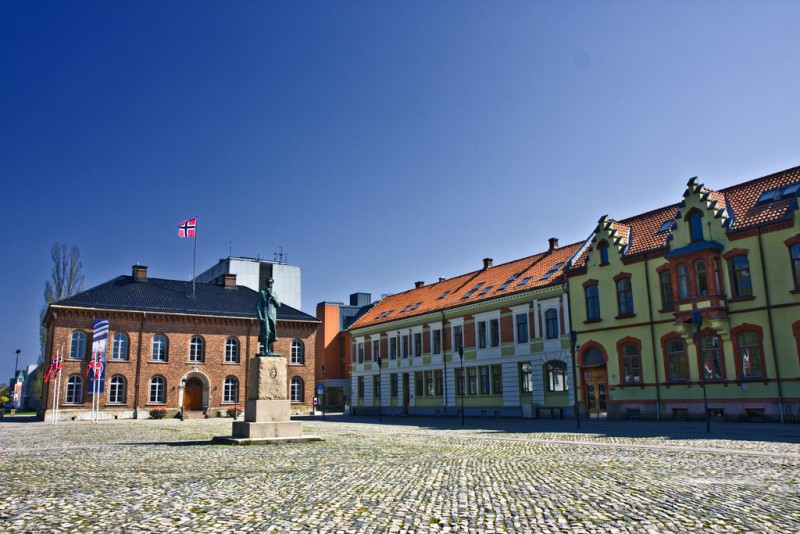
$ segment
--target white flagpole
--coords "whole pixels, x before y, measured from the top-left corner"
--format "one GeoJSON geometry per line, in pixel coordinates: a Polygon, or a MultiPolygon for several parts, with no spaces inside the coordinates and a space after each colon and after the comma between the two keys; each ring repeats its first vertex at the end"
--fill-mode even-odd
{"type": "Polygon", "coordinates": [[[195,226],[194,241],[193,264],[193,278],[192,276],[193,288],[192,299],[196,298],[195,297],[195,272],[196,262],[197,236],[197,218],[195,215],[195,226]]]}
{"type": "Polygon", "coordinates": [[[60,348],[58,352],[58,362],[56,368],[56,373],[57,375],[55,380],[54,389],[55,390],[54,397],[53,424],[55,425],[58,419],[59,397],[60,393],[61,369],[59,368],[61,361],[62,354],[60,348]]]}
{"type": "MultiPolygon", "coordinates": [[[[56,421],[56,411],[58,392],[57,390],[58,376],[55,376],[53,382],[53,406],[51,416],[51,421],[54,425],[56,421]]],[[[57,372],[57,362],[56,364],[56,374],[57,372]]],[[[56,362],[58,357],[56,356],[56,362]]]]}

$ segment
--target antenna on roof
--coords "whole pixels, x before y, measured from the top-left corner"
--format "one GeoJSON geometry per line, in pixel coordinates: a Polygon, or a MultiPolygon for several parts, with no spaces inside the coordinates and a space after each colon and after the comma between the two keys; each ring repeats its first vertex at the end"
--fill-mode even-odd
{"type": "Polygon", "coordinates": [[[273,255],[274,259],[275,262],[283,264],[286,264],[288,260],[288,255],[283,253],[283,248],[281,245],[279,248],[279,252],[275,252],[273,255]]]}

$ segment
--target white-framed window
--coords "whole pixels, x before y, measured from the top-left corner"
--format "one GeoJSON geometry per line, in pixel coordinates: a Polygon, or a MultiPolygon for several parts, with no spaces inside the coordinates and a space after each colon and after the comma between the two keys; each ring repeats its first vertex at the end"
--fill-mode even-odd
{"type": "Polygon", "coordinates": [[[193,336],[190,341],[189,350],[189,362],[204,362],[205,344],[203,338],[199,336],[193,336]]]}
{"type": "Polygon", "coordinates": [[[431,337],[431,353],[434,355],[438,355],[442,354],[442,332],[441,328],[430,329],[431,337]]]}
{"type": "Polygon", "coordinates": [[[403,334],[401,337],[401,348],[402,358],[408,358],[410,351],[410,340],[408,334],[403,334]]]}
{"type": "Polygon", "coordinates": [[[500,312],[496,311],[486,315],[476,316],[475,320],[476,330],[476,343],[478,349],[496,348],[500,346],[500,312]]]}
{"type": "Polygon", "coordinates": [[[528,343],[530,339],[529,316],[529,305],[525,305],[523,306],[517,306],[512,308],[511,310],[514,322],[514,328],[515,344],[523,344],[528,343]]]}
{"type": "Polygon", "coordinates": [[[225,363],[239,363],[239,341],[234,337],[230,337],[226,340],[225,349],[225,363]]]}
{"type": "Polygon", "coordinates": [[[151,358],[154,361],[167,361],[168,357],[168,341],[165,335],[158,334],[154,336],[152,343],[151,358]]]}
{"type": "Polygon", "coordinates": [[[110,378],[109,385],[108,400],[109,404],[124,404],[126,395],[126,379],[121,375],[115,375],[110,378]]]}
{"type": "Polygon", "coordinates": [[[389,359],[394,360],[398,358],[398,339],[397,335],[390,335],[388,340],[389,342],[389,359]]]}
{"type": "Polygon", "coordinates": [[[533,391],[532,368],[529,363],[519,363],[520,388],[523,393],[530,393],[533,391]]]}
{"type": "Polygon", "coordinates": [[[373,362],[377,362],[380,357],[380,337],[376,337],[372,339],[372,352],[371,357],[373,362]]]}
{"type": "Polygon", "coordinates": [[[129,359],[129,337],[124,333],[116,333],[113,338],[112,353],[112,360],[120,360],[124,361],[129,359]]]}
{"type": "Polygon", "coordinates": [[[239,394],[239,382],[237,378],[233,376],[229,376],[225,378],[223,386],[223,403],[234,403],[238,402],[239,394]]]}
{"type": "Polygon", "coordinates": [[[164,404],[166,401],[166,380],[161,375],[156,375],[151,378],[149,386],[149,398],[148,402],[154,404],[164,404]]]}
{"type": "Polygon", "coordinates": [[[81,404],[83,401],[83,379],[78,375],[70,375],[67,381],[65,404],[81,404]]]}
{"type": "Polygon", "coordinates": [[[292,377],[290,384],[290,402],[300,403],[304,401],[304,385],[303,380],[299,377],[292,377]]]}
{"type": "Polygon", "coordinates": [[[416,357],[422,357],[423,348],[422,335],[421,329],[420,331],[416,331],[412,333],[413,339],[413,355],[416,357]]]}
{"type": "Polygon", "coordinates": [[[87,345],[86,343],[87,337],[85,333],[81,331],[76,331],[71,334],[70,351],[69,358],[75,360],[81,360],[86,358],[86,349],[87,345]]]}
{"type": "Polygon", "coordinates": [[[357,363],[361,364],[364,363],[364,342],[361,338],[356,341],[356,345],[357,363]]]}
{"type": "Polygon", "coordinates": [[[451,321],[451,335],[453,351],[454,354],[458,354],[459,348],[463,348],[464,337],[463,336],[463,319],[451,321]]]}
{"type": "Polygon", "coordinates": [[[554,392],[568,391],[566,369],[566,365],[564,362],[553,360],[544,364],[545,366],[544,373],[547,383],[546,385],[547,391],[554,392]]]}
{"type": "Polygon", "coordinates": [[[304,345],[302,341],[298,339],[294,339],[292,342],[291,347],[290,364],[301,365],[305,364],[305,354],[304,345]]]}
{"type": "Polygon", "coordinates": [[[555,308],[550,308],[545,310],[544,314],[545,320],[545,339],[557,339],[560,334],[558,310],[555,308]]]}

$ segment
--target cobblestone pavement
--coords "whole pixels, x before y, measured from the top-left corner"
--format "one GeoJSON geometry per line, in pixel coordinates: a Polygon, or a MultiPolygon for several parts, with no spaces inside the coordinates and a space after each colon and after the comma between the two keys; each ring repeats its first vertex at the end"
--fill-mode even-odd
{"type": "Polygon", "coordinates": [[[800,532],[800,425],[714,423],[710,434],[701,423],[583,421],[579,432],[572,421],[468,420],[463,428],[458,420],[394,418],[351,418],[328,416],[325,421],[304,418],[304,433],[321,436],[325,441],[274,446],[212,446],[210,437],[231,434],[231,420],[118,422],[16,423],[10,417],[0,421],[0,470],[6,479],[0,497],[0,530],[7,532],[374,532],[800,532]]]}

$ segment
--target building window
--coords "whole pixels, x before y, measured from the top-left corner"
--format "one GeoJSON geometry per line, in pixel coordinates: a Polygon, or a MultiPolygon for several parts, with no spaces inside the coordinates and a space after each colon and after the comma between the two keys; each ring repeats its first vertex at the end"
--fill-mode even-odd
{"type": "Polygon", "coordinates": [[[226,341],[225,348],[225,363],[239,363],[239,343],[237,339],[230,336],[226,341]]]}
{"type": "Polygon", "coordinates": [[[491,365],[492,389],[492,394],[497,395],[502,394],[503,390],[502,385],[502,365],[491,365]]]}
{"type": "Polygon", "coordinates": [[[671,339],[666,343],[667,363],[667,373],[668,371],[667,381],[689,381],[689,369],[688,356],[685,342],[681,339],[671,339]]]}
{"type": "Polygon", "coordinates": [[[677,267],[677,271],[679,290],[679,295],[680,299],[688,299],[690,295],[690,289],[688,267],[684,264],[679,264],[677,267]]]}
{"type": "MultiPolygon", "coordinates": [[[[292,377],[290,384],[290,402],[300,403],[304,402],[304,383],[302,379],[298,377],[292,377]]],[[[361,381],[360,384],[360,398],[363,398],[363,377],[359,377],[361,381]]]]}
{"type": "Polygon", "coordinates": [[[455,371],[456,390],[455,394],[461,396],[465,395],[464,368],[456,368],[455,371]]]}
{"type": "Polygon", "coordinates": [[[546,339],[556,339],[559,335],[558,312],[556,309],[552,308],[545,311],[546,339]]]}
{"type": "Polygon", "coordinates": [[[189,362],[204,362],[204,340],[199,336],[193,336],[190,341],[189,352],[189,362]]]}
{"type": "Polygon", "coordinates": [[[739,255],[730,259],[729,266],[731,278],[731,286],[734,297],[748,297],[752,296],[752,289],[748,257],[744,255],[739,255]]]}
{"type": "Polygon", "coordinates": [[[477,395],[477,369],[478,368],[474,367],[467,368],[468,388],[468,395],[477,395]]]}
{"type": "Polygon", "coordinates": [[[67,381],[66,395],[65,400],[65,404],[81,404],[83,401],[83,379],[78,375],[70,375],[67,381]]]}
{"type": "Polygon", "coordinates": [[[389,339],[390,357],[391,360],[397,359],[398,354],[397,345],[397,337],[393,337],[389,339]]]}
{"type": "Polygon", "coordinates": [[[564,362],[556,361],[551,361],[546,363],[544,372],[547,382],[547,390],[550,392],[562,392],[568,389],[566,377],[566,365],[564,362]]]}
{"type": "Polygon", "coordinates": [[[418,332],[413,334],[414,350],[414,357],[422,357],[422,332],[418,332]]]}
{"type": "Polygon", "coordinates": [[[793,245],[790,249],[790,255],[792,267],[794,287],[795,290],[800,290],[800,243],[793,245]]]}
{"type": "Polygon", "coordinates": [[[154,336],[152,344],[151,357],[152,361],[167,361],[168,351],[168,347],[167,338],[163,335],[158,334],[154,336]]]}
{"type": "Polygon", "coordinates": [[[741,371],[739,375],[743,378],[762,378],[765,376],[763,364],[761,345],[758,334],[754,331],[743,331],[736,335],[738,358],[741,371]]]}
{"type": "Polygon", "coordinates": [[[435,391],[435,385],[433,377],[433,371],[428,369],[425,373],[425,388],[426,396],[433,396],[435,391]]]}
{"type": "Polygon", "coordinates": [[[361,402],[364,398],[364,378],[363,376],[359,376],[358,378],[357,376],[357,397],[361,402]]]}
{"type": "Polygon", "coordinates": [[[480,321],[477,323],[478,329],[478,348],[482,349],[487,347],[487,326],[485,321],[480,321]]]}
{"type": "Polygon", "coordinates": [[[532,369],[529,363],[523,363],[519,365],[520,386],[522,393],[530,393],[533,391],[532,382],[532,369]]]}
{"type": "Polygon", "coordinates": [[[522,343],[527,343],[529,339],[528,318],[528,313],[522,313],[515,316],[516,324],[516,331],[517,337],[516,342],[521,344],[522,343]]]}
{"type": "Polygon", "coordinates": [[[600,253],[601,265],[606,265],[609,263],[608,246],[607,242],[601,242],[598,247],[600,253]]]}
{"type": "Polygon", "coordinates": [[[165,379],[161,376],[157,375],[152,377],[150,381],[149,396],[148,402],[152,404],[165,404],[166,400],[166,384],[165,379]]]}
{"type": "Polygon", "coordinates": [[[398,398],[398,374],[393,372],[390,376],[390,397],[394,398],[398,398]]]}
{"type": "MultiPolygon", "coordinates": [[[[302,341],[296,339],[292,341],[291,348],[291,364],[301,365],[305,364],[304,345],[302,341]]],[[[363,343],[359,343],[359,363],[362,363],[363,359],[363,343]]]]}
{"type": "Polygon", "coordinates": [[[415,384],[415,390],[417,397],[421,397],[425,396],[424,383],[424,379],[423,372],[414,372],[415,384]]]}
{"type": "Polygon", "coordinates": [[[625,383],[641,383],[641,358],[638,346],[634,343],[627,343],[621,346],[621,354],[623,362],[623,377],[625,383]]]}
{"type": "Polygon", "coordinates": [[[116,333],[113,338],[112,355],[112,360],[129,360],[129,340],[127,335],[123,333],[116,333]]]}
{"type": "Polygon", "coordinates": [[[671,275],[669,271],[665,270],[660,273],[659,277],[662,305],[662,310],[669,310],[673,309],[673,297],[672,290],[671,275]]]}
{"type": "Polygon", "coordinates": [[[459,349],[463,348],[463,329],[462,325],[456,325],[452,327],[453,349],[456,354],[459,350],[459,349]]]}
{"type": "Polygon", "coordinates": [[[480,376],[480,395],[486,395],[490,394],[490,370],[488,366],[479,366],[480,376]]]}
{"type": "Polygon", "coordinates": [[[490,339],[491,347],[500,347],[500,324],[499,319],[492,319],[489,321],[490,331],[490,339]]]}
{"type": "Polygon", "coordinates": [[[436,396],[443,396],[443,377],[442,370],[438,369],[434,371],[435,393],[436,396]]]}
{"type": "Polygon", "coordinates": [[[708,275],[705,261],[697,261],[695,264],[695,276],[697,288],[697,296],[703,296],[708,295],[709,291],[708,280],[708,275]]]}
{"type": "Polygon", "coordinates": [[[380,400],[381,398],[381,394],[380,375],[374,375],[373,378],[373,392],[375,399],[380,400]]]}
{"type": "Polygon", "coordinates": [[[373,361],[377,362],[380,357],[380,341],[379,339],[376,339],[372,340],[372,361],[373,361]]]}
{"type": "Polygon", "coordinates": [[[408,358],[409,356],[410,351],[409,342],[409,337],[408,335],[405,335],[401,336],[401,342],[402,358],[408,358]]]}
{"type": "Polygon", "coordinates": [[[620,316],[634,315],[632,286],[630,278],[624,278],[617,281],[618,305],[620,316]]]}
{"type": "Polygon", "coordinates": [[[595,321],[600,320],[600,313],[599,290],[597,284],[593,284],[585,287],[585,293],[587,316],[587,321],[595,321]]]}
{"type": "Polygon", "coordinates": [[[360,341],[356,342],[356,347],[357,363],[361,364],[364,363],[364,345],[363,341],[360,341]]]}
{"type": "Polygon", "coordinates": [[[692,243],[704,241],[703,230],[702,218],[702,214],[695,212],[690,215],[689,220],[691,239],[692,243]]]}
{"type": "Polygon", "coordinates": [[[721,359],[719,337],[712,335],[708,336],[704,336],[701,340],[701,348],[703,367],[703,372],[706,380],[720,380],[724,378],[724,371],[721,359]]]}
{"type": "Polygon", "coordinates": [[[108,400],[109,404],[124,404],[126,395],[126,379],[121,375],[113,375],[109,382],[109,387],[108,400]]]}
{"type": "Polygon", "coordinates": [[[436,355],[441,354],[442,350],[441,339],[442,341],[441,333],[441,329],[436,329],[431,331],[432,353],[436,355]]]}
{"type": "Polygon", "coordinates": [[[86,355],[86,334],[81,331],[72,332],[70,347],[70,359],[79,360],[85,359],[86,355]]]}
{"type": "Polygon", "coordinates": [[[239,394],[239,382],[237,378],[233,376],[229,376],[225,378],[223,385],[223,403],[234,403],[238,402],[239,394]]]}

